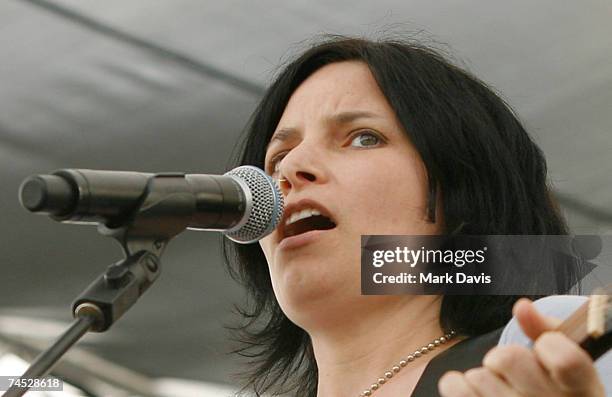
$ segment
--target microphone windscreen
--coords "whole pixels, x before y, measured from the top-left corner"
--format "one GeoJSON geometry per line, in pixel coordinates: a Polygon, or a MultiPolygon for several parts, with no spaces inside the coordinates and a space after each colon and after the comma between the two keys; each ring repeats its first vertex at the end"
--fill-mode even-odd
{"type": "Polygon", "coordinates": [[[224,174],[232,177],[245,187],[245,193],[247,197],[247,204],[248,218],[236,227],[224,233],[229,239],[238,243],[245,244],[256,242],[273,231],[279,223],[283,213],[283,196],[276,182],[262,170],[253,166],[240,166],[224,174]]]}

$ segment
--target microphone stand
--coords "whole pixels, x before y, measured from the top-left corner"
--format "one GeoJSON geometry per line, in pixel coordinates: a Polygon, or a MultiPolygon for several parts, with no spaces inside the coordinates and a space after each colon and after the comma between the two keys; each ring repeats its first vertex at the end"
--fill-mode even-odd
{"type": "MultiPolygon", "coordinates": [[[[94,320],[91,316],[83,316],[77,318],[59,339],[49,348],[35,359],[33,363],[19,379],[24,381],[28,379],[40,378],[46,375],[59,359],[73,345],[89,330],[94,320]]],[[[7,390],[3,397],[16,397],[21,396],[26,393],[29,387],[18,387],[19,382],[17,382],[7,390]]]]}
{"type": "Polygon", "coordinates": [[[72,305],[72,310],[75,320],[53,345],[40,354],[20,378],[1,397],[21,397],[29,390],[32,379],[42,377],[49,373],[62,356],[88,331],[103,332],[109,329],[138,299],[158,277],[161,271],[160,258],[169,240],[187,228],[191,215],[196,204],[192,194],[184,189],[184,174],[157,174],[148,181],[147,188],[138,206],[130,213],[123,216],[121,220],[99,224],[98,231],[102,234],[113,238],[119,242],[125,254],[124,259],[111,265],[79,295],[72,305]],[[177,213],[177,208],[183,208],[182,213],[177,213]],[[185,194],[180,193],[181,187],[185,194]]]}

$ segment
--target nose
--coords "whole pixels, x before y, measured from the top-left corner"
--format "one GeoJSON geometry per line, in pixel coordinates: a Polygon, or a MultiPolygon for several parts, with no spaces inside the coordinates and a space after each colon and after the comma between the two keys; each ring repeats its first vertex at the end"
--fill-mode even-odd
{"type": "Polygon", "coordinates": [[[292,190],[297,191],[301,190],[310,185],[324,183],[327,178],[327,173],[324,166],[324,156],[323,152],[302,142],[301,144],[295,147],[281,160],[279,165],[280,177],[280,186],[285,196],[292,190]]]}

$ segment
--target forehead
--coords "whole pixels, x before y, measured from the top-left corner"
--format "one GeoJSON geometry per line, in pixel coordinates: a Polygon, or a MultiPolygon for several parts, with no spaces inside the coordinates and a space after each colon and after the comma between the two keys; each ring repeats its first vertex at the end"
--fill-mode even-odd
{"type": "Polygon", "coordinates": [[[328,119],[332,116],[340,113],[360,111],[364,112],[375,113],[383,117],[393,117],[394,113],[367,65],[360,61],[345,61],[329,64],[319,69],[307,78],[295,91],[290,98],[279,123],[278,127],[285,127],[287,123],[292,124],[303,124],[309,121],[328,119]]]}

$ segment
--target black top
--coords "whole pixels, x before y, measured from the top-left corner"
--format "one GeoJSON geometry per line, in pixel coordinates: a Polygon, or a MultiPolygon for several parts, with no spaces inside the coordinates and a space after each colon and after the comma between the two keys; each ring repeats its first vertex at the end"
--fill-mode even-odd
{"type": "Polygon", "coordinates": [[[435,357],[428,363],[413,392],[411,397],[439,397],[437,385],[442,375],[448,371],[455,370],[463,372],[472,368],[480,367],[483,358],[486,353],[497,345],[503,329],[503,327],[485,334],[463,340],[435,357]]]}

